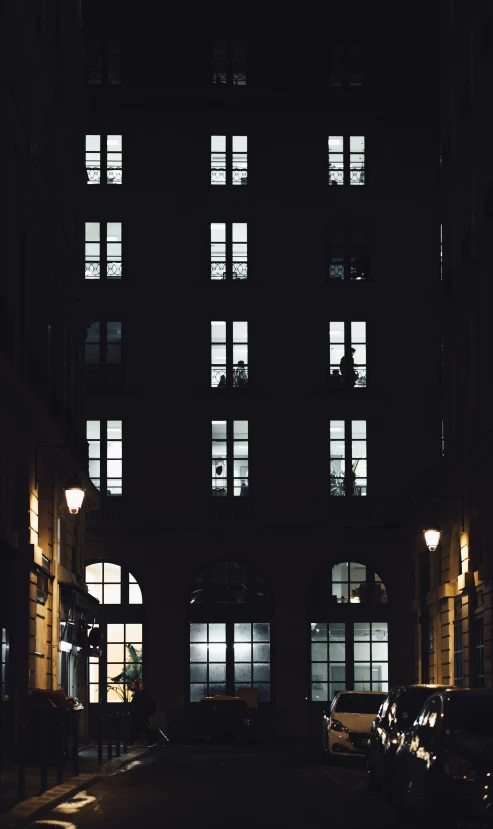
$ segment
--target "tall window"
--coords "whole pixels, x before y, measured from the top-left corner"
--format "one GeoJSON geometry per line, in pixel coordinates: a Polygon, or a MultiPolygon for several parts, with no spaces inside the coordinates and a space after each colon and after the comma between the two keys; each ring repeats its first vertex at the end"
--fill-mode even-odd
{"type": "Polygon", "coordinates": [[[330,420],[330,496],[367,496],[367,457],[366,420],[330,420]]]}
{"type": "Polygon", "coordinates": [[[311,701],[330,701],[338,691],[349,690],[388,691],[388,646],[387,591],[379,576],[361,564],[353,562],[341,562],[332,567],[331,588],[324,574],[317,574],[312,585],[312,612],[324,621],[311,622],[311,701]],[[327,609],[331,606],[330,617],[327,621],[327,609]]]}
{"type": "Polygon", "coordinates": [[[483,614],[478,614],[474,616],[473,623],[474,655],[474,687],[485,687],[484,658],[484,618],[483,614]]]}
{"type": "Polygon", "coordinates": [[[120,43],[116,40],[94,40],[89,46],[87,64],[87,81],[89,85],[119,85],[121,81],[120,43]]]}
{"type": "Polygon", "coordinates": [[[1,699],[6,700],[9,696],[10,691],[9,672],[9,665],[10,661],[9,654],[9,638],[7,629],[2,627],[1,630],[1,677],[0,675],[1,683],[1,699]]]}
{"type": "Polygon", "coordinates": [[[228,184],[239,185],[246,185],[248,168],[247,136],[236,136],[215,135],[211,137],[211,185],[224,185],[228,184]]]}
{"type": "Polygon", "coordinates": [[[89,445],[89,475],[94,485],[103,493],[109,496],[115,496],[122,495],[122,420],[87,420],[87,438],[89,445]]]}
{"type": "Polygon", "coordinates": [[[89,656],[89,703],[117,703],[131,700],[130,686],[132,681],[142,679],[143,619],[142,592],[134,576],[125,567],[105,561],[88,564],[85,569],[85,580],[88,586],[88,591],[100,601],[101,656],[89,656]]]}
{"type": "Polygon", "coordinates": [[[233,222],[231,223],[211,223],[211,279],[247,279],[247,222],[233,222]]]}
{"type": "Polygon", "coordinates": [[[88,184],[122,184],[122,135],[112,135],[86,135],[86,171],[88,184]]]}
{"type": "Polygon", "coordinates": [[[339,136],[328,136],[328,177],[329,185],[365,185],[365,136],[339,136]]]}
{"type": "Polygon", "coordinates": [[[355,90],[360,89],[363,85],[363,59],[362,50],[359,44],[353,43],[354,44],[338,45],[334,44],[331,49],[330,72],[329,84],[332,90],[336,91],[343,90],[355,90]]]}
{"type": "Polygon", "coordinates": [[[328,275],[330,279],[365,280],[369,279],[369,251],[367,230],[363,224],[357,223],[331,223],[328,229],[328,275]]]}
{"type": "Polygon", "coordinates": [[[106,385],[115,384],[121,382],[122,358],[122,322],[94,322],[87,330],[85,346],[85,361],[88,380],[94,383],[106,385]]]}
{"type": "Polygon", "coordinates": [[[211,386],[225,388],[229,387],[244,388],[248,386],[248,322],[211,321],[211,386]]]}
{"type": "Polygon", "coordinates": [[[366,322],[330,322],[329,336],[330,342],[330,387],[357,388],[366,387],[367,374],[366,367],[366,322]]]}
{"type": "Polygon", "coordinates": [[[85,222],[85,279],[120,279],[122,275],[122,223],[118,222],[85,222]],[[101,231],[105,237],[105,241],[101,241],[101,231]]]}
{"type": "Polygon", "coordinates": [[[249,490],[248,437],[248,421],[242,420],[234,420],[230,421],[212,421],[212,496],[226,496],[230,494],[236,496],[248,496],[249,490]],[[232,469],[228,461],[232,456],[233,462],[232,469]]]}
{"type": "Polygon", "coordinates": [[[244,44],[220,42],[214,44],[213,51],[213,83],[219,85],[246,86],[246,49],[244,44]]]}
{"type": "Polygon", "coordinates": [[[463,684],[463,640],[462,621],[456,621],[454,624],[454,685],[461,687],[463,684]]]}
{"type": "Polygon", "coordinates": [[[242,688],[257,688],[260,702],[268,702],[271,698],[271,678],[270,674],[271,656],[271,622],[273,607],[271,591],[263,575],[250,564],[239,561],[221,561],[209,565],[193,579],[189,596],[189,701],[198,703],[203,697],[218,694],[239,694],[242,688]]]}

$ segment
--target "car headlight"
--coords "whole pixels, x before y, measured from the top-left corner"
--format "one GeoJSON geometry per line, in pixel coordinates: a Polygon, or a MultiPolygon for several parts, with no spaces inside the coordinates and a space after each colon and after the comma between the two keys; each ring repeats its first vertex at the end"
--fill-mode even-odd
{"type": "Polygon", "coordinates": [[[330,728],[335,731],[340,732],[350,733],[349,729],[338,720],[336,719],[331,719],[330,724],[330,728]]]}
{"type": "Polygon", "coordinates": [[[459,779],[471,782],[477,779],[477,771],[468,760],[456,755],[450,755],[444,763],[444,774],[455,779],[459,779]]]}

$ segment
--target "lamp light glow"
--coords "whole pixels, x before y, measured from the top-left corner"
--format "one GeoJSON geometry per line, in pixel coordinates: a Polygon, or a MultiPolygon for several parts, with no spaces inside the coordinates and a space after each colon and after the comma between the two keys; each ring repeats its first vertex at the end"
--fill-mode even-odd
{"type": "Polygon", "coordinates": [[[430,552],[435,551],[439,543],[441,534],[439,530],[432,529],[424,530],[425,541],[428,548],[430,552]]]}
{"type": "Polygon", "coordinates": [[[68,509],[71,514],[78,514],[83,502],[85,495],[85,491],[80,480],[76,474],[69,483],[64,489],[67,506],[68,509]]]}

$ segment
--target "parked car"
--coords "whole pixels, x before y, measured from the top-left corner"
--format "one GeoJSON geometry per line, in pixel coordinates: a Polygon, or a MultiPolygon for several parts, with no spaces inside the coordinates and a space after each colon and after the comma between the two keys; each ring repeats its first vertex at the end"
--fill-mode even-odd
{"type": "Polygon", "coordinates": [[[403,731],[412,725],[428,697],[434,692],[443,690],[445,686],[414,684],[415,685],[399,686],[392,688],[382,705],[371,727],[368,748],[367,768],[368,772],[368,789],[370,793],[376,793],[384,790],[389,793],[392,783],[395,755],[403,731]]]}
{"type": "Polygon", "coordinates": [[[335,695],[328,712],[324,712],[322,724],[322,746],[324,751],[330,755],[362,755],[366,754],[370,727],[380,706],[386,698],[386,693],[361,691],[342,691],[335,695]]]}
{"type": "Polygon", "coordinates": [[[454,688],[441,691],[430,696],[412,727],[404,732],[396,753],[394,793],[398,809],[414,812],[427,819],[439,813],[441,824],[480,827],[493,827],[493,691],[484,689],[464,689],[454,688]]]}

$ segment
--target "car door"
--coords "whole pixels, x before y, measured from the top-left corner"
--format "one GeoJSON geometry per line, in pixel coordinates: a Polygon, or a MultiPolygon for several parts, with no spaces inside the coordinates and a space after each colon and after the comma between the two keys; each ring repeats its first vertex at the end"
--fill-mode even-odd
{"type": "Polygon", "coordinates": [[[410,747],[408,767],[408,793],[411,804],[420,811],[426,811],[426,788],[430,771],[434,761],[434,751],[439,741],[442,728],[442,713],[443,709],[442,700],[439,695],[434,695],[427,701],[420,714],[410,747]]]}
{"type": "Polygon", "coordinates": [[[372,727],[371,743],[370,747],[371,751],[371,763],[373,771],[381,782],[383,782],[384,774],[384,758],[388,736],[388,731],[389,725],[388,714],[392,705],[394,704],[396,695],[395,692],[391,692],[382,705],[372,727]]]}

